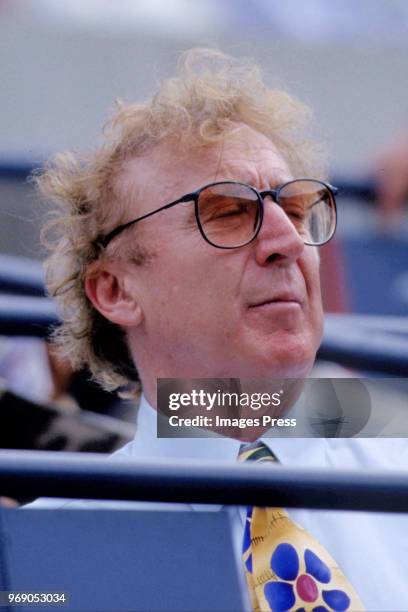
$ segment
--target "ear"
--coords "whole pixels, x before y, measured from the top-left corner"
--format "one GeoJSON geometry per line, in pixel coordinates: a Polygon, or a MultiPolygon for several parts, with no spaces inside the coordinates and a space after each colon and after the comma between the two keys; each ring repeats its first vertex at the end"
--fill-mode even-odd
{"type": "Polygon", "coordinates": [[[112,322],[125,327],[133,327],[139,325],[143,319],[143,311],[135,293],[134,283],[131,282],[131,278],[129,274],[129,270],[125,268],[121,262],[103,262],[88,269],[85,281],[85,291],[88,298],[96,309],[107,319],[112,322]]]}

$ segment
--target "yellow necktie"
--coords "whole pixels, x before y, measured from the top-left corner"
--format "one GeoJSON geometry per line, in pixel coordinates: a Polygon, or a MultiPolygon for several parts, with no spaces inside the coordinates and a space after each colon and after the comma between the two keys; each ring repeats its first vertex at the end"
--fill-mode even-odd
{"type": "MultiPolygon", "coordinates": [[[[363,605],[357,594],[334,560],[320,543],[306,531],[292,520],[283,508],[249,507],[247,511],[243,547],[243,560],[253,611],[292,612],[352,612],[364,610],[363,605]]],[[[238,461],[253,461],[257,462],[278,461],[270,449],[262,441],[249,444],[241,444],[238,461]]]]}

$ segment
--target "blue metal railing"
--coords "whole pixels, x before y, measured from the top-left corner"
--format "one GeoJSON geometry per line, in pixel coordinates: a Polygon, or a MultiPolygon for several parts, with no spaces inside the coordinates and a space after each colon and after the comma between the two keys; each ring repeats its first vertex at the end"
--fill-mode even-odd
{"type": "Polygon", "coordinates": [[[17,295],[38,296],[45,296],[44,278],[44,274],[41,262],[26,258],[2,254],[0,256],[0,292],[17,295]]]}
{"type": "Polygon", "coordinates": [[[279,465],[267,470],[261,465],[220,465],[213,462],[189,462],[188,466],[181,462],[157,461],[153,462],[129,460],[106,460],[94,455],[81,455],[35,451],[1,451],[0,456],[0,492],[11,497],[52,497],[115,500],[153,501],[157,502],[273,506],[364,511],[398,512],[408,512],[408,474],[403,472],[377,471],[346,471],[326,469],[295,469],[279,465]]]}

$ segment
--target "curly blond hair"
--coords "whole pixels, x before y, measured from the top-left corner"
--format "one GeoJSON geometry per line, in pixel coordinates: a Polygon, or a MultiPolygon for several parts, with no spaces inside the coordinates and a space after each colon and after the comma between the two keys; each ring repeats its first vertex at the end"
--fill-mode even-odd
{"type": "Polygon", "coordinates": [[[121,328],[105,319],[93,306],[85,294],[84,281],[89,265],[108,256],[122,256],[116,245],[110,245],[105,252],[96,240],[125,219],[126,202],[117,183],[125,162],[132,158],[141,157],[164,141],[169,141],[183,134],[193,146],[204,146],[221,139],[236,128],[238,122],[245,124],[271,139],[284,157],[295,176],[323,177],[324,167],[320,149],[306,136],[311,117],[308,109],[286,93],[266,87],[259,68],[253,62],[234,59],[218,51],[195,48],[182,55],[176,76],[163,81],[152,99],[144,103],[118,104],[116,112],[104,131],[105,141],[102,147],[89,154],[64,153],[56,155],[34,178],[44,196],[53,203],[52,217],[44,227],[43,237],[50,254],[45,262],[47,287],[50,295],[56,299],[62,323],[53,335],[61,356],[70,360],[74,368],[88,366],[94,378],[107,390],[136,389],[138,377],[121,328]]]}

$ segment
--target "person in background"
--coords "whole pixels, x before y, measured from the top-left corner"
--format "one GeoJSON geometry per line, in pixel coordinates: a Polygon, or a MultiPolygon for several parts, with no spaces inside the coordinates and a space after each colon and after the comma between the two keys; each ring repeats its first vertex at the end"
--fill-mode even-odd
{"type": "Polygon", "coordinates": [[[378,156],[374,163],[374,168],[377,191],[379,210],[382,220],[385,226],[390,226],[395,225],[399,221],[402,209],[408,200],[408,131],[402,131],[399,135],[395,137],[386,145],[378,156]]]}

